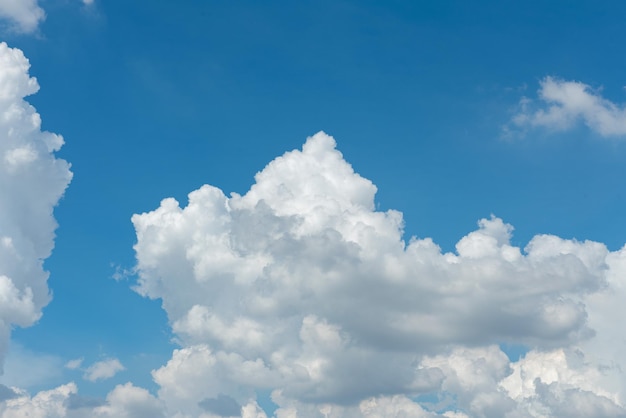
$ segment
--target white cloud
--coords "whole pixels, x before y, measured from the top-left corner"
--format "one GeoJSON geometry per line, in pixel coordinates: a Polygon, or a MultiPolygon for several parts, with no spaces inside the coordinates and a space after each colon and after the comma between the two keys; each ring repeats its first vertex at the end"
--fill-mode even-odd
{"type": "MultiPolygon", "coordinates": [[[[0,43],[0,203],[0,293],[0,363],[5,354],[11,326],[29,326],[39,319],[42,309],[50,300],[47,284],[48,273],[43,270],[43,260],[49,256],[54,244],[54,231],[57,226],[52,212],[72,178],[68,162],[54,157],[54,152],[59,150],[64,143],[61,136],[41,130],[41,118],[34,108],[25,101],[24,97],[36,93],[39,88],[36,80],[28,75],[29,63],[20,50],[9,48],[6,43],[0,43]]],[[[12,2],[1,2],[5,7],[12,2]]]]}
{"type": "Polygon", "coordinates": [[[69,397],[77,392],[76,384],[70,383],[47,391],[42,391],[31,398],[26,392],[20,392],[18,396],[0,404],[0,418],[21,418],[25,417],[40,418],[62,418],[67,416],[67,401],[69,397]]]}
{"type": "Polygon", "coordinates": [[[165,416],[163,407],[160,402],[151,395],[147,390],[134,386],[130,383],[119,385],[107,396],[107,402],[105,405],[95,408],[91,417],[114,418],[164,418],[165,416]]]}
{"type": "Polygon", "coordinates": [[[36,31],[40,22],[44,20],[46,16],[44,11],[38,4],[38,0],[0,0],[0,18],[8,20],[12,23],[14,29],[20,32],[29,33],[36,31]]]}
{"type": "MultiPolygon", "coordinates": [[[[571,241],[548,235],[535,236],[523,250],[511,244],[512,227],[496,217],[479,221],[478,229],[459,239],[455,253],[444,253],[429,239],[402,240],[402,216],[397,212],[376,212],[374,202],[375,185],[356,174],[334,147],[334,140],[321,133],[309,139],[302,150],[288,153],[270,163],[256,178],[256,183],[247,194],[228,197],[208,185],[190,194],[190,202],[184,209],[171,199],[165,199],[157,210],[132,217],[137,231],[138,291],[149,297],[161,298],[182,348],[175,350],[168,363],[152,372],[159,389],[156,396],[130,383],[119,385],[104,399],[82,398],[72,383],[31,396],[15,388],[3,388],[4,401],[0,401],[0,417],[32,416],[77,418],[94,417],[150,417],[211,418],[225,416],[268,418],[256,402],[257,391],[269,392],[277,407],[275,418],[488,417],[623,417],[626,388],[623,333],[614,315],[621,315],[626,284],[626,248],[612,253],[601,243],[571,241]],[[510,362],[498,343],[524,344],[531,350],[517,362],[510,362]]],[[[114,358],[90,366],[86,379],[109,378],[124,367],[114,358]]],[[[80,368],[79,359],[67,364],[80,368]]]]}
{"type": "Polygon", "coordinates": [[[457,404],[477,416],[485,415],[496,416],[503,416],[515,403],[505,395],[496,390],[498,382],[510,374],[509,358],[496,346],[480,348],[459,348],[448,354],[443,354],[432,357],[426,357],[421,363],[421,367],[441,369],[445,377],[440,388],[457,396],[457,404]]]}
{"type": "Polygon", "coordinates": [[[137,234],[138,293],[161,300],[182,347],[174,352],[171,361],[152,373],[169,415],[197,416],[240,405],[253,405],[256,390],[271,391],[279,408],[276,417],[385,416],[555,416],[568,412],[566,398],[611,417],[621,413],[622,389],[617,366],[608,374],[602,361],[625,363],[617,348],[612,359],[591,343],[616,329],[589,326],[599,323],[597,295],[613,295],[624,284],[625,250],[611,253],[602,243],[568,240],[548,235],[536,235],[523,250],[511,244],[512,227],[496,217],[480,220],[478,228],[458,241],[455,253],[443,253],[431,239],[402,240],[402,215],[395,211],[375,211],[376,186],[353,171],[328,135],[320,133],[308,139],[303,148],[277,158],[255,177],[256,182],[246,194],[226,197],[221,190],[207,185],[189,194],[189,204],[182,209],[174,199],[164,199],[158,209],[132,217],[137,234]],[[547,356],[565,356],[566,352],[584,351],[585,367],[569,360],[561,362],[563,371],[556,380],[550,378],[552,371],[544,368],[531,383],[515,383],[514,373],[547,356]],[[453,394],[456,404],[430,412],[412,398],[428,393],[453,394]],[[533,349],[520,363],[511,363],[494,343],[519,343],[533,349]],[[519,387],[534,391],[529,399],[519,387]],[[591,387],[577,376],[598,385],[591,387]]]}
{"type": "MultiPolygon", "coordinates": [[[[273,397],[278,402],[285,405],[276,411],[275,417],[280,418],[295,418],[304,417],[327,418],[386,418],[393,417],[430,418],[441,417],[441,415],[427,411],[417,403],[406,397],[401,395],[372,397],[364,400],[355,405],[347,406],[343,405],[323,404],[318,405],[312,404],[306,404],[291,400],[283,399],[281,393],[275,393],[273,397]]],[[[467,418],[462,415],[457,418],[467,418]]]]}
{"type": "Polygon", "coordinates": [[[420,365],[424,367],[436,367],[443,371],[445,376],[442,388],[444,392],[453,395],[457,405],[472,416],[481,417],[626,417],[626,410],[621,406],[619,396],[602,388],[605,373],[587,362],[580,350],[531,351],[517,362],[510,363],[497,346],[479,348],[458,348],[449,353],[425,358],[420,365]]]}
{"type": "Polygon", "coordinates": [[[0,418],[21,418],[25,417],[38,418],[165,418],[165,411],[161,402],[155,398],[145,389],[136,387],[130,383],[116,386],[107,396],[106,400],[95,398],[81,397],[75,384],[71,382],[46,391],[42,391],[31,397],[28,393],[19,390],[12,398],[0,403],[0,418]]]}
{"type": "Polygon", "coordinates": [[[77,358],[79,359],[74,359],[69,361],[65,364],[65,368],[72,370],[76,370],[76,369],[80,368],[84,360],[83,358],[77,358]]]}
{"type": "Polygon", "coordinates": [[[527,405],[529,409],[538,415],[545,410],[549,410],[552,416],[558,417],[619,416],[626,416],[626,409],[620,406],[619,396],[604,389],[602,385],[605,373],[587,363],[581,352],[560,349],[550,352],[531,352],[518,362],[512,365],[513,372],[499,383],[518,404],[527,405]]]}
{"type": "Polygon", "coordinates": [[[86,380],[93,381],[101,380],[110,378],[114,376],[119,372],[125,370],[124,366],[123,366],[119,360],[115,358],[113,358],[100,361],[95,363],[88,367],[85,372],[84,377],[86,380]]]}
{"type": "Polygon", "coordinates": [[[540,88],[538,92],[539,100],[534,101],[524,97],[520,103],[520,110],[514,117],[510,126],[505,128],[509,131],[513,129],[524,129],[541,127],[556,131],[564,131],[573,127],[578,123],[582,122],[592,131],[604,137],[622,137],[626,135],[626,105],[614,103],[602,97],[599,91],[594,89],[588,85],[577,81],[566,81],[546,76],[540,83],[540,88]]]}

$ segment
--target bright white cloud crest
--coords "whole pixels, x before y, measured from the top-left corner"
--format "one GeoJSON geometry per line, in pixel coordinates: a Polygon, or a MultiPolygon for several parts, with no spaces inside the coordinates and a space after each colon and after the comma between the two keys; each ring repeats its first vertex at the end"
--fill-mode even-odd
{"type": "Polygon", "coordinates": [[[49,302],[50,297],[47,286],[48,273],[43,270],[43,260],[49,256],[53,247],[54,231],[57,226],[52,212],[72,178],[68,163],[53,155],[64,144],[61,136],[41,130],[41,120],[39,114],[23,98],[38,91],[38,83],[28,75],[29,63],[20,50],[10,48],[4,43],[0,43],[0,357],[4,357],[10,329],[13,325],[30,326],[40,317],[42,308],[49,302]]]}

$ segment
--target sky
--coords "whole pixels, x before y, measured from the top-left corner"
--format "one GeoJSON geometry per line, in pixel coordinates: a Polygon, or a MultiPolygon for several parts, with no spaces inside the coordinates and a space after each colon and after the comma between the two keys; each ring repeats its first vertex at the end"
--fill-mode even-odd
{"type": "Polygon", "coordinates": [[[436,417],[459,418],[626,417],[626,336],[622,323],[626,293],[626,84],[622,69],[626,67],[626,4],[618,1],[312,1],[0,0],[0,364],[0,418],[159,418],[329,418],[436,417]]]}

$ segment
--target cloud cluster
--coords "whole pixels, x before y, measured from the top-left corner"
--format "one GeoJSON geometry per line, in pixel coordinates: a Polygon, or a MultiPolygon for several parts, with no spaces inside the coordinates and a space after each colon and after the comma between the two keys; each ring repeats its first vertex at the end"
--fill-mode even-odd
{"type": "Polygon", "coordinates": [[[514,116],[511,125],[506,130],[513,128],[522,129],[540,127],[556,131],[564,131],[582,122],[592,131],[604,137],[624,137],[626,133],[626,106],[614,103],[602,97],[600,92],[581,82],[560,80],[552,77],[546,77],[540,83],[540,88],[538,92],[539,102],[533,101],[527,98],[521,99],[519,112],[514,116]]]}
{"type": "MultiPolygon", "coordinates": [[[[166,364],[152,372],[159,389],[156,396],[130,383],[119,385],[104,399],[81,397],[74,382],[31,396],[18,388],[0,387],[0,418],[23,416],[82,418],[89,417],[268,418],[260,406],[259,393],[271,393],[276,418],[489,417],[625,417],[624,335],[614,317],[625,314],[626,247],[614,253],[598,242],[569,240],[549,235],[537,235],[522,249],[511,244],[513,227],[495,216],[479,221],[478,228],[460,239],[454,252],[444,253],[430,238],[403,240],[403,221],[400,212],[375,210],[376,186],[356,173],[337,149],[333,138],[321,132],[308,139],[303,147],[275,159],[256,176],[256,182],[246,194],[226,196],[217,188],[206,185],[191,193],[184,209],[173,199],[164,199],[156,210],[134,216],[138,279],[135,290],[147,297],[161,300],[180,345],[166,364]],[[515,362],[502,351],[502,344],[519,344],[529,351],[515,362]]],[[[108,378],[124,368],[117,359],[108,359],[86,368],[85,379],[108,378]]],[[[81,358],[67,363],[67,367],[80,369],[81,358]]]]}
{"type": "Polygon", "coordinates": [[[0,404],[0,418],[21,418],[25,417],[42,418],[166,418],[162,404],[145,390],[129,383],[116,386],[108,395],[106,400],[102,400],[79,396],[76,384],[69,383],[50,390],[42,391],[31,397],[25,391],[18,391],[12,394],[11,398],[0,404]]]}
{"type": "Polygon", "coordinates": [[[19,32],[27,33],[31,33],[36,31],[40,22],[44,20],[46,16],[44,11],[38,4],[38,0],[0,0],[0,18],[7,20],[11,23],[13,29],[19,32]]]}
{"type": "Polygon", "coordinates": [[[166,365],[152,373],[160,388],[158,395],[172,415],[192,416],[234,410],[236,405],[253,408],[257,390],[272,391],[278,418],[297,416],[464,416],[564,416],[579,401],[578,411],[601,411],[604,416],[623,416],[621,384],[603,388],[621,377],[615,365],[599,374],[601,352],[589,342],[604,339],[591,306],[598,295],[612,295],[623,280],[626,249],[612,253],[601,243],[570,240],[548,235],[535,236],[523,250],[511,244],[512,227],[496,217],[480,220],[478,228],[458,241],[455,253],[443,253],[431,239],[403,240],[403,221],[399,211],[375,211],[376,186],[356,173],[335,148],[335,140],[322,132],[308,139],[302,149],[283,154],[255,176],[256,182],[246,194],[226,196],[221,190],[207,185],[189,194],[189,204],[183,208],[173,199],[165,199],[155,211],[133,216],[139,277],[136,290],[144,296],[161,300],[181,345],[166,365]],[[532,351],[518,363],[511,363],[497,344],[522,344],[532,351]],[[435,393],[443,403],[425,408],[419,397],[435,393]],[[551,371],[548,359],[558,358],[565,372],[551,371]],[[445,394],[455,401],[446,405],[445,394]]]}
{"type": "Polygon", "coordinates": [[[31,325],[40,318],[42,308],[51,300],[47,286],[48,273],[43,269],[43,261],[50,255],[54,242],[54,231],[57,225],[53,216],[53,210],[64,192],[72,177],[68,163],[55,157],[54,153],[64,144],[61,136],[41,130],[41,118],[34,108],[25,101],[24,97],[36,93],[39,87],[35,78],[29,76],[29,63],[20,50],[9,48],[6,43],[0,43],[0,291],[0,361],[4,357],[11,327],[16,325],[24,327],[31,325]]]}

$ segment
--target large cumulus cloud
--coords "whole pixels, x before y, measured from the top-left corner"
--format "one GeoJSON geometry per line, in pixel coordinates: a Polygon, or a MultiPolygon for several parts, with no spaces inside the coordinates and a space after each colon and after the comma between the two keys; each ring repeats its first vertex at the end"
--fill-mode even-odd
{"type": "Polygon", "coordinates": [[[189,194],[189,202],[183,209],[174,199],[165,199],[156,210],[134,216],[139,294],[161,300],[180,345],[166,364],[151,373],[160,390],[155,395],[130,383],[116,386],[105,399],[82,397],[73,382],[32,396],[17,388],[0,387],[0,417],[134,417],[212,418],[217,417],[267,418],[260,393],[269,393],[277,407],[274,418],[440,417],[461,418],[625,417],[624,340],[618,317],[625,315],[626,248],[611,253],[602,243],[570,240],[548,235],[535,236],[523,249],[510,244],[514,228],[495,216],[478,221],[478,228],[460,239],[453,253],[443,253],[431,239],[403,238],[401,213],[376,211],[374,184],[356,174],[335,148],[335,140],[321,132],[307,140],[303,148],[278,157],[256,176],[255,185],[244,195],[227,196],[215,187],[205,186],[189,194]],[[527,353],[513,362],[502,349],[504,343],[525,346],[527,353]]]}
{"type": "Polygon", "coordinates": [[[594,327],[603,305],[595,300],[602,295],[611,300],[623,280],[625,250],[611,253],[602,243],[564,239],[548,235],[535,236],[523,249],[510,244],[513,227],[493,216],[479,221],[478,228],[458,241],[455,253],[443,253],[430,238],[403,240],[403,216],[397,211],[379,212],[375,205],[376,186],[353,171],[337,149],[333,138],[321,132],[308,139],[303,148],[279,156],[255,177],[256,182],[246,194],[226,196],[220,189],[206,185],[191,193],[186,207],[169,197],[154,211],[132,216],[137,235],[138,293],[161,301],[181,345],[166,365],[152,373],[160,387],[159,396],[172,412],[198,417],[221,399],[232,405],[252,405],[257,390],[272,391],[278,417],[299,416],[432,416],[437,413],[453,416],[560,416],[573,407],[570,398],[608,416],[622,416],[620,383],[616,367],[596,376],[602,352],[589,341],[601,340],[609,330],[594,327]],[[561,365],[568,371],[556,380],[540,372],[529,383],[527,370],[534,370],[546,356],[561,356],[561,365]],[[497,344],[521,344],[532,350],[524,359],[512,364],[497,344]],[[418,397],[431,393],[442,397],[443,404],[424,409],[418,397]],[[609,388],[587,387],[575,376],[592,375],[609,388]],[[580,352],[583,360],[572,362],[573,354],[580,352]],[[444,406],[447,395],[456,401],[444,406]]]}
{"type": "Polygon", "coordinates": [[[4,356],[11,326],[30,326],[41,316],[41,309],[51,300],[47,285],[48,274],[43,268],[43,261],[50,255],[54,242],[54,232],[57,226],[52,212],[72,178],[68,163],[53,154],[63,146],[63,137],[41,130],[41,118],[34,108],[23,99],[27,96],[36,93],[39,87],[35,78],[29,76],[29,63],[20,50],[9,48],[6,43],[0,43],[0,360],[4,356]]]}

